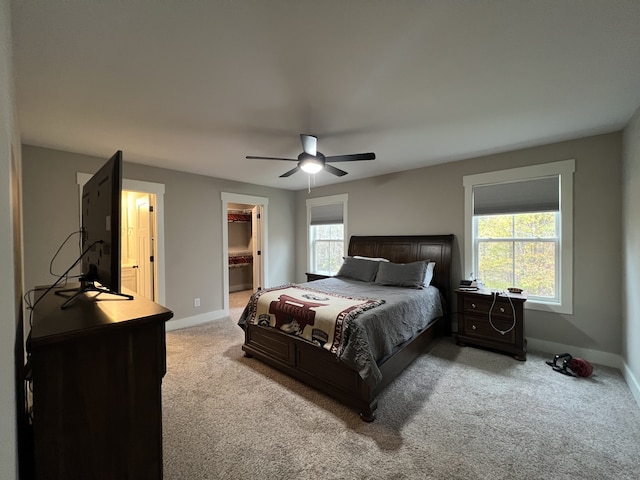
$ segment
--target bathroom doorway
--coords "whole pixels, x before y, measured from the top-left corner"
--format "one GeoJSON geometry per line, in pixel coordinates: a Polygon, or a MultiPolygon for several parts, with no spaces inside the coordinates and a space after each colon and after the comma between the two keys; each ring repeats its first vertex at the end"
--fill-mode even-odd
{"type": "Polygon", "coordinates": [[[156,195],[150,193],[124,190],[122,199],[121,262],[121,281],[123,286],[150,300],[155,301],[157,297],[156,246],[157,233],[156,228],[156,195]]]}
{"type": "MultiPolygon", "coordinates": [[[[139,244],[133,248],[138,248],[138,252],[130,259],[129,254],[124,258],[124,245],[121,266],[121,283],[127,288],[133,286],[132,290],[150,298],[154,301],[161,304],[165,304],[165,274],[164,251],[164,184],[128,179],[124,177],[122,182],[123,192],[122,203],[123,207],[121,227],[121,243],[129,242],[129,225],[126,220],[129,215],[129,210],[125,215],[123,206],[129,202],[128,194],[140,199],[137,204],[133,203],[132,215],[138,216],[138,223],[147,225],[146,232],[144,228],[137,233],[136,240],[139,244]],[[143,274],[137,271],[134,278],[130,270],[139,270],[142,264],[143,274]],[[149,207],[145,213],[145,203],[149,207]],[[143,261],[138,262],[139,255],[143,261]]],[[[79,206],[82,205],[82,188],[93,175],[77,171],[76,180],[79,188],[78,195],[79,206]]],[[[83,222],[79,216],[79,226],[83,222]]]]}

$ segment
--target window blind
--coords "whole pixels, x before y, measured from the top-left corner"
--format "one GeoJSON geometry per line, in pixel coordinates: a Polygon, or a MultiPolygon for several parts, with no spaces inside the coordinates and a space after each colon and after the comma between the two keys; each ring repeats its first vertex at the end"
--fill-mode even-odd
{"type": "Polygon", "coordinates": [[[473,215],[481,215],[512,214],[518,213],[559,211],[560,203],[560,186],[559,175],[513,182],[483,185],[477,185],[473,187],[473,215]]]}
{"type": "Polygon", "coordinates": [[[343,203],[333,204],[316,206],[310,207],[310,213],[311,217],[310,222],[311,225],[320,225],[343,224],[343,203]]]}

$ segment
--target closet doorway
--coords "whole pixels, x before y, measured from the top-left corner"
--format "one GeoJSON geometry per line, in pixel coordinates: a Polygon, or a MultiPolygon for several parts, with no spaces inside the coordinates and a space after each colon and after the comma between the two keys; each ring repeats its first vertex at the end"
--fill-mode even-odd
{"type": "Polygon", "coordinates": [[[223,218],[223,230],[224,309],[228,312],[230,303],[230,294],[241,292],[248,294],[264,287],[266,281],[265,277],[267,250],[266,242],[267,212],[268,199],[261,197],[256,197],[237,194],[231,194],[222,192],[223,218]]]}
{"type": "Polygon", "coordinates": [[[260,213],[257,206],[253,205],[229,203],[227,212],[228,232],[228,258],[229,280],[229,293],[234,293],[239,291],[256,290],[260,287],[259,274],[256,269],[259,262],[254,263],[254,259],[261,254],[261,250],[256,247],[258,242],[260,213]]]}

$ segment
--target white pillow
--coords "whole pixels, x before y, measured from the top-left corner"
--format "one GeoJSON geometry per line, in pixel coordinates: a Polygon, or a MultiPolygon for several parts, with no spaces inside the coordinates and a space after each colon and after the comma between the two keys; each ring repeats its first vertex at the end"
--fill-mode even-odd
{"type": "Polygon", "coordinates": [[[355,258],[373,261],[386,262],[391,262],[387,259],[383,258],[370,257],[360,256],[355,256],[352,258],[355,258]]]}
{"type": "Polygon", "coordinates": [[[435,266],[435,262],[428,262],[427,266],[423,283],[425,287],[430,285],[433,277],[433,274],[435,266]]]}

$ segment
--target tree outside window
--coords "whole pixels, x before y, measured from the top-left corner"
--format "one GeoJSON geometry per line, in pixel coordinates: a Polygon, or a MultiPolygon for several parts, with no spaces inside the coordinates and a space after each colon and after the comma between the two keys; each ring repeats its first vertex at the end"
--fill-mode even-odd
{"type": "Polygon", "coordinates": [[[329,275],[334,275],[339,269],[342,263],[344,254],[344,226],[341,224],[332,224],[330,225],[319,225],[311,226],[310,232],[311,236],[312,254],[312,268],[313,272],[329,275]]]}
{"type": "Polygon", "coordinates": [[[477,265],[476,263],[477,278],[481,279],[487,288],[498,290],[505,290],[509,287],[516,286],[525,290],[530,298],[535,298],[545,301],[557,301],[559,294],[558,289],[557,268],[559,249],[559,212],[540,212],[532,213],[475,216],[474,221],[477,265]]]}

